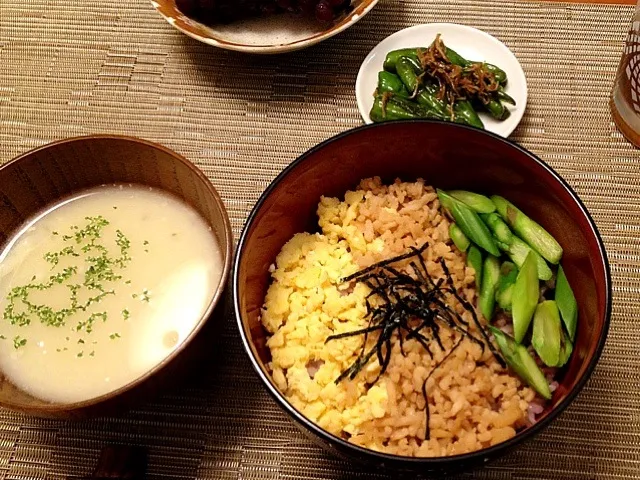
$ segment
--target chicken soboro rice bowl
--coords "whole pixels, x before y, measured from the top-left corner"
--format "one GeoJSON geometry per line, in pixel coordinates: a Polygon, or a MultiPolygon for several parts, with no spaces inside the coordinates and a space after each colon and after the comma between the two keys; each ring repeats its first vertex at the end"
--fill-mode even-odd
{"type": "Polygon", "coordinates": [[[474,269],[467,265],[466,255],[453,245],[449,232],[450,222],[441,207],[436,191],[422,180],[384,185],[379,178],[364,179],[355,190],[345,193],[344,200],[322,197],[317,209],[320,233],[298,233],[283,247],[271,269],[272,282],[267,292],[261,320],[270,335],[267,343],[272,357],[268,366],[277,387],[294,407],[322,428],[357,445],[389,454],[422,457],[447,456],[471,452],[505,441],[529,424],[545,400],[506,367],[485,329],[486,320],[474,311],[478,296],[474,269]],[[375,315],[387,317],[384,327],[375,315]],[[387,261],[367,271],[362,269],[387,261]]]}

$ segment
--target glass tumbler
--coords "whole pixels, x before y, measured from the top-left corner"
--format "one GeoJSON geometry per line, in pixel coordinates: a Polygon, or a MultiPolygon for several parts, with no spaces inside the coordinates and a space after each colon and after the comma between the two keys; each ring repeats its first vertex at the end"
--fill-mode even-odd
{"type": "Polygon", "coordinates": [[[630,29],[617,73],[611,98],[611,109],[613,118],[616,124],[625,137],[639,148],[640,146],[640,0],[638,0],[630,29]]]}

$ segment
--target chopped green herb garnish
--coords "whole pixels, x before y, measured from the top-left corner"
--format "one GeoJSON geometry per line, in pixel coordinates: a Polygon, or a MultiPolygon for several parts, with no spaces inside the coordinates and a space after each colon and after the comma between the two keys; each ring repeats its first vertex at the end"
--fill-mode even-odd
{"type": "Polygon", "coordinates": [[[79,358],[83,357],[83,351],[82,351],[78,353],[77,356],[79,358]]]}
{"type": "MultiPolygon", "coordinates": [[[[37,322],[53,327],[65,326],[72,316],[85,312],[87,316],[70,329],[91,333],[95,322],[99,320],[106,322],[107,312],[92,312],[91,306],[100,303],[105,297],[116,294],[114,288],[116,282],[122,279],[122,270],[126,268],[131,260],[130,252],[130,241],[120,230],[116,230],[115,246],[118,254],[112,255],[103,238],[104,229],[111,223],[102,216],[85,217],[86,223],[82,225],[72,225],[67,234],[62,235],[63,241],[71,243],[59,250],[48,252],[42,257],[50,266],[52,271],[48,278],[37,282],[34,274],[29,284],[14,287],[6,296],[6,301],[2,311],[2,319],[13,325],[24,326],[37,322]],[[44,292],[58,285],[62,285],[69,289],[69,303],[60,308],[36,302],[31,295],[36,292],[44,292]],[[68,261],[76,257],[80,262],[76,265],[67,265],[68,261]],[[67,259],[63,266],[62,258],[67,259]]],[[[14,348],[25,346],[27,340],[19,336],[14,339],[14,348]]],[[[56,230],[52,235],[60,235],[56,230]]],[[[84,343],[84,339],[77,342],[84,343]]]]}
{"type": "Polygon", "coordinates": [[[112,341],[113,340],[117,338],[121,338],[120,334],[118,333],[113,333],[109,335],[109,337],[112,341]]]}
{"type": "Polygon", "coordinates": [[[130,313],[128,309],[123,309],[122,311],[122,315],[124,320],[128,320],[130,316],[130,313]]]}
{"type": "Polygon", "coordinates": [[[83,344],[86,342],[82,339],[80,339],[76,342],[79,344],[83,344]]]}
{"type": "Polygon", "coordinates": [[[146,289],[144,289],[142,295],[142,301],[147,302],[147,304],[150,300],[149,291],[146,289]]]}
{"type": "Polygon", "coordinates": [[[144,244],[145,246],[149,244],[150,243],[146,240],[144,240],[143,242],[143,246],[144,244]]]}
{"type": "Polygon", "coordinates": [[[95,351],[92,351],[89,355],[89,356],[94,357],[95,355],[95,351]]]}
{"type": "Polygon", "coordinates": [[[7,339],[6,338],[4,335],[0,335],[0,339],[3,340],[7,339]]]}

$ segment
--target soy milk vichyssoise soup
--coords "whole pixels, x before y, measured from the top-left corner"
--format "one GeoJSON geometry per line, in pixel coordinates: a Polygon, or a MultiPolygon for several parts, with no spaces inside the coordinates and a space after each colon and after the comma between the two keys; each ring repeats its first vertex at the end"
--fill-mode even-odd
{"type": "Polygon", "coordinates": [[[88,190],[51,207],[31,220],[9,241],[0,254],[0,370],[13,384],[37,398],[55,403],[69,403],[88,400],[123,387],[143,375],[171,354],[190,334],[207,308],[222,277],[223,261],[220,247],[209,225],[188,205],[168,194],[148,187],[117,185],[88,190]]]}

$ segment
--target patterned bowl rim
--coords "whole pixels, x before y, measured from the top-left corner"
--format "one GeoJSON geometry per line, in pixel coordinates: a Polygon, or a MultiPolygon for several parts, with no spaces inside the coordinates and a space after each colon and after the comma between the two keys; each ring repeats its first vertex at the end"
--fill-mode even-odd
{"type": "Polygon", "coordinates": [[[275,54],[291,52],[309,47],[334,36],[340,33],[356,23],[373,9],[380,0],[363,0],[347,15],[338,22],[327,29],[303,39],[287,43],[277,44],[254,45],[231,42],[218,35],[213,35],[206,26],[179,13],[175,4],[175,0],[150,0],[153,6],[168,23],[181,32],[194,39],[209,45],[224,49],[255,54],[275,54]],[[163,6],[168,4],[169,8],[179,14],[181,18],[179,19],[163,10],[163,6]],[[199,30],[202,34],[195,32],[199,30]]]}

